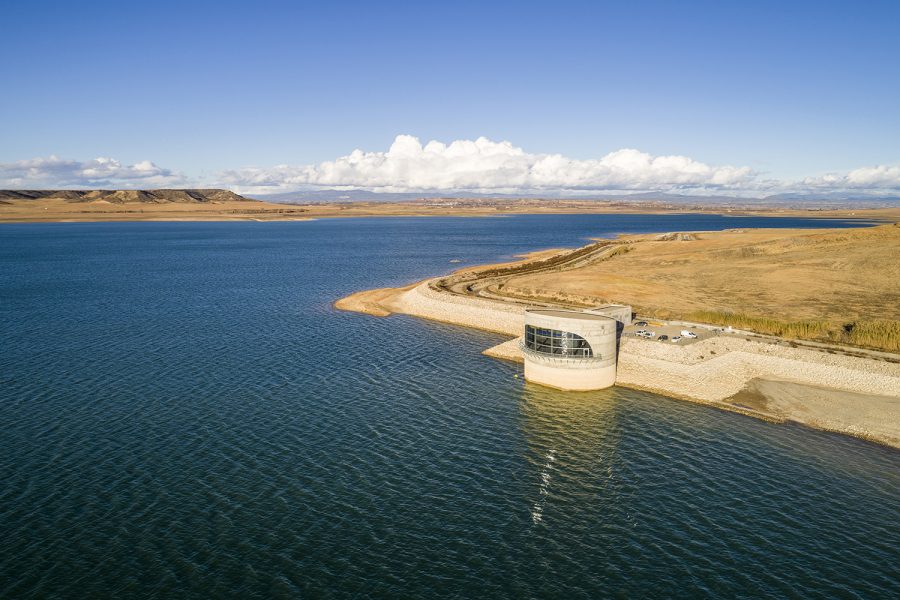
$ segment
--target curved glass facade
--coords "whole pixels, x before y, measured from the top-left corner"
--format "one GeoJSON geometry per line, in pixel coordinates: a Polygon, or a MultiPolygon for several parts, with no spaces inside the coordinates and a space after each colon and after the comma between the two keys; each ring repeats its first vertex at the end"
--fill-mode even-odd
{"type": "Polygon", "coordinates": [[[525,347],[536,352],[550,355],[586,358],[593,357],[593,352],[588,342],[579,335],[558,330],[548,329],[525,325],[525,347]]]}

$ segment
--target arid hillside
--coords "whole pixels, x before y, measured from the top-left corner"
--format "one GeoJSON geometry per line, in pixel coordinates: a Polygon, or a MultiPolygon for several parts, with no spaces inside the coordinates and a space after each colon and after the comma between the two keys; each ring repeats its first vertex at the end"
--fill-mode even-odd
{"type": "Polygon", "coordinates": [[[237,202],[255,202],[225,189],[156,189],[154,190],[0,190],[0,200],[44,200],[57,199],[72,202],[86,203],[99,201],[115,204],[120,204],[137,202],[144,203],[167,203],[171,202],[182,203],[237,202]]]}
{"type": "Polygon", "coordinates": [[[185,221],[274,220],[297,220],[309,218],[308,209],[291,205],[275,204],[253,200],[223,189],[159,189],[151,190],[0,190],[0,222],[28,222],[185,221]]]}

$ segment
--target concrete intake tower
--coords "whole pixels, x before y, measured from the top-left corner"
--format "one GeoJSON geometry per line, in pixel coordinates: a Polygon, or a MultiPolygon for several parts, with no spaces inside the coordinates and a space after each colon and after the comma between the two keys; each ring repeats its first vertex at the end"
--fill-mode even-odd
{"type": "Polygon", "coordinates": [[[524,373],[527,381],[565,390],[582,391],[603,389],[614,385],[616,378],[617,350],[618,337],[623,327],[631,322],[631,306],[608,305],[584,311],[543,308],[529,308],[525,310],[525,330],[522,345],[525,366],[524,373]]]}

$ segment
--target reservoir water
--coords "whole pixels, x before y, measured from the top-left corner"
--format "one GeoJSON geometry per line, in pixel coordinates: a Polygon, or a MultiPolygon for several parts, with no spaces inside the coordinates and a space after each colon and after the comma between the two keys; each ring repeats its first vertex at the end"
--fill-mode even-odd
{"type": "Polygon", "coordinates": [[[531,249],[581,245],[589,237],[631,232],[823,225],[813,220],[720,217],[709,215],[574,215],[497,218],[357,219],[286,223],[165,223],[0,225],[0,598],[82,598],[507,597],[511,598],[702,597],[888,598],[900,596],[900,452],[861,441],[791,425],[772,425],[743,416],[626,389],[569,395],[522,383],[516,366],[480,355],[501,337],[401,316],[382,319],[334,311],[332,301],[359,289],[404,284],[467,264],[497,261],[531,249]]]}

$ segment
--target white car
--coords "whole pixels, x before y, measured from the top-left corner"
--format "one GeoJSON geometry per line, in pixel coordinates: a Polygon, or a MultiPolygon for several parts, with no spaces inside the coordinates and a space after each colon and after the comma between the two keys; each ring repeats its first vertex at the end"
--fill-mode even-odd
{"type": "Polygon", "coordinates": [[[655,333],[651,331],[645,331],[641,333],[642,336],[649,339],[652,339],[656,337],[655,333]]]}
{"type": "Polygon", "coordinates": [[[682,330],[681,332],[681,336],[688,338],[697,338],[698,336],[694,333],[688,330],[682,330]]]}
{"type": "Polygon", "coordinates": [[[669,340],[673,343],[677,343],[683,338],[680,336],[674,336],[669,340]]]}

